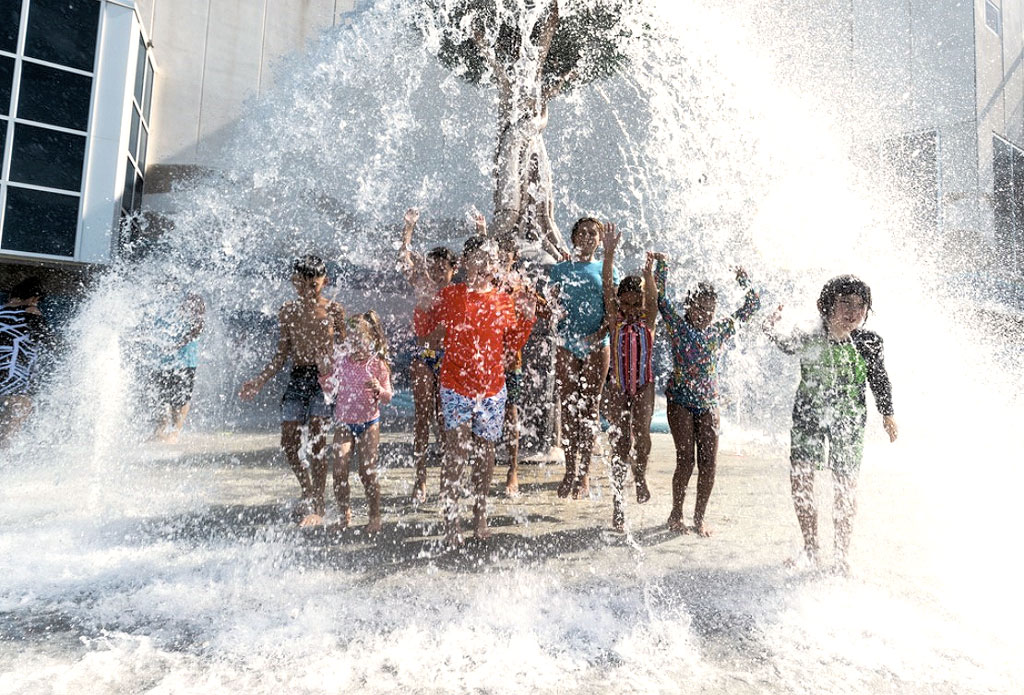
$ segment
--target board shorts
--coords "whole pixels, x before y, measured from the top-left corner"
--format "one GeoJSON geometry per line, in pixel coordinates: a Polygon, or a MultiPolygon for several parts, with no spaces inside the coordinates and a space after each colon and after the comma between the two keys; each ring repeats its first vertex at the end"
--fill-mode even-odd
{"type": "Polygon", "coordinates": [[[507,395],[506,405],[520,405],[522,398],[522,393],[524,374],[522,369],[505,372],[506,389],[507,395]]]}
{"type": "Polygon", "coordinates": [[[825,467],[827,442],[827,467],[836,473],[847,475],[855,474],[859,469],[863,456],[864,426],[854,420],[825,424],[795,418],[791,433],[791,461],[810,462],[816,463],[819,469],[825,467]]]}
{"type": "Polygon", "coordinates": [[[504,386],[495,396],[474,398],[462,395],[451,389],[440,387],[441,410],[446,430],[454,429],[468,422],[472,422],[472,434],[492,442],[499,441],[502,434],[507,396],[507,390],[504,386]]]}
{"type": "Polygon", "coordinates": [[[306,422],[311,418],[322,418],[327,419],[332,416],[333,405],[327,401],[319,383],[319,374],[316,366],[305,365],[293,367],[290,375],[289,382],[281,399],[281,416],[282,422],[306,422]]]}
{"type": "Polygon", "coordinates": [[[158,370],[152,374],[151,381],[157,405],[180,409],[190,402],[194,387],[196,368],[192,367],[171,367],[158,370]]]}

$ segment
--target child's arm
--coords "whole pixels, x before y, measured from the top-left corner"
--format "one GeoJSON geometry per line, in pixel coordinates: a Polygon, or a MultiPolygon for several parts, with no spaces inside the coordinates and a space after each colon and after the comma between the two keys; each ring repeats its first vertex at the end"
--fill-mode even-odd
{"type": "Polygon", "coordinates": [[[649,329],[653,332],[656,324],[658,309],[658,295],[654,273],[654,265],[655,261],[654,254],[647,252],[646,257],[646,261],[643,275],[644,279],[645,307],[645,321],[649,329]]]}
{"type": "Polygon", "coordinates": [[[894,414],[891,383],[884,362],[884,351],[883,342],[880,336],[872,331],[858,330],[851,336],[858,350],[864,358],[867,365],[867,379],[879,411],[883,417],[883,425],[892,442],[896,441],[898,434],[898,428],[894,419],[894,414]]]}
{"type": "Polygon", "coordinates": [[[749,276],[743,267],[736,267],[736,279],[738,284],[743,288],[747,289],[744,299],[743,305],[733,314],[733,318],[737,321],[742,322],[747,322],[761,307],[760,295],[756,288],[751,285],[749,276]]]}
{"type": "Polygon", "coordinates": [[[538,206],[538,221],[542,229],[542,246],[558,261],[565,261],[570,259],[571,255],[566,247],[553,218],[553,204],[550,200],[538,206]]]}
{"type": "Polygon", "coordinates": [[[390,370],[387,365],[383,360],[377,359],[375,365],[376,375],[374,381],[371,385],[380,404],[386,404],[390,402],[393,396],[393,391],[390,376],[390,370]]]}
{"type": "Polygon", "coordinates": [[[410,283],[415,285],[419,275],[425,273],[424,260],[419,254],[415,254],[411,249],[411,243],[416,224],[420,215],[417,208],[409,208],[406,212],[404,218],[404,225],[399,256],[399,267],[410,283]]]}
{"type": "Polygon", "coordinates": [[[616,290],[614,278],[614,257],[617,246],[621,238],[621,233],[617,232],[614,223],[609,222],[604,225],[601,236],[604,252],[602,271],[602,280],[605,314],[605,320],[613,334],[616,326],[618,308],[616,297],[616,290]]]}
{"type": "Polygon", "coordinates": [[[284,306],[279,313],[279,319],[280,333],[274,357],[256,377],[244,383],[240,390],[239,395],[242,400],[248,401],[253,400],[266,383],[270,379],[284,367],[291,353],[290,333],[287,329],[287,314],[284,306]]]}
{"type": "Polygon", "coordinates": [[[656,301],[659,312],[670,329],[674,329],[682,323],[682,319],[676,310],[673,303],[668,298],[666,289],[668,272],[667,263],[667,257],[664,253],[656,252],[652,254],[655,261],[654,276],[656,291],[656,301]]]}

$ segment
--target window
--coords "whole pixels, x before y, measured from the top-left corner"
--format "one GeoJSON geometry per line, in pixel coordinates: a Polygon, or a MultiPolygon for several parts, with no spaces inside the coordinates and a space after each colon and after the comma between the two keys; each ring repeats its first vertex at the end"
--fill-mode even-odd
{"type": "Polygon", "coordinates": [[[140,208],[150,139],[149,118],[153,95],[154,67],[152,54],[142,36],[143,30],[133,4],[100,0],[0,0],[0,252],[0,256],[37,257],[83,262],[109,262],[114,251],[111,235],[121,214],[131,214],[140,208]]]}
{"type": "Polygon", "coordinates": [[[993,201],[994,227],[997,251],[1009,271],[1024,273],[1024,150],[998,137],[993,137],[993,201]]]}
{"type": "Polygon", "coordinates": [[[1001,28],[1002,24],[1001,17],[1001,7],[991,0],[986,0],[985,5],[985,16],[986,26],[997,35],[1001,35],[1001,28]]]}
{"type": "Polygon", "coordinates": [[[127,163],[125,169],[125,179],[122,190],[121,209],[123,235],[126,218],[140,209],[146,170],[146,157],[149,135],[149,123],[152,95],[154,72],[147,44],[140,35],[137,47],[135,80],[133,87],[127,163]]]}

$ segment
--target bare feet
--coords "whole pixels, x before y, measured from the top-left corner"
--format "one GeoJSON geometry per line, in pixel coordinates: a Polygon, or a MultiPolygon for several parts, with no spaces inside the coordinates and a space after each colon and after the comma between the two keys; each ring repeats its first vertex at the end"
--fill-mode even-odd
{"type": "Polygon", "coordinates": [[[651,496],[645,477],[641,477],[635,480],[636,496],[637,501],[640,505],[650,500],[651,496]]]}
{"type": "Polygon", "coordinates": [[[381,519],[378,515],[377,517],[370,517],[370,518],[365,528],[365,532],[369,535],[376,534],[380,532],[382,527],[381,519]]]}
{"type": "Polygon", "coordinates": [[[589,487],[589,475],[586,474],[574,480],[572,488],[572,499],[584,499],[589,498],[590,494],[589,487]]]}
{"type": "Polygon", "coordinates": [[[695,520],[694,526],[694,530],[699,536],[704,537],[709,537],[712,535],[712,531],[710,527],[702,520],[695,520]]]}
{"type": "Polygon", "coordinates": [[[796,557],[788,559],[784,563],[785,567],[792,569],[817,569],[819,565],[818,553],[816,548],[811,548],[805,547],[796,557]]]}
{"type": "Polygon", "coordinates": [[[670,531],[682,534],[688,534],[689,530],[683,520],[681,515],[671,514],[667,522],[667,526],[670,531]]]}
{"type": "Polygon", "coordinates": [[[567,498],[573,490],[574,480],[574,473],[567,470],[557,490],[557,494],[559,498],[567,498]]]}
{"type": "Polygon", "coordinates": [[[490,529],[488,528],[486,516],[481,515],[477,516],[475,514],[474,521],[474,537],[481,540],[489,538],[491,535],[490,529]]]}
{"type": "Polygon", "coordinates": [[[299,527],[314,527],[323,525],[324,521],[322,514],[310,513],[303,517],[299,523],[299,527]]]}
{"type": "Polygon", "coordinates": [[[509,469],[506,480],[506,495],[513,498],[520,496],[516,469],[509,469]]]}

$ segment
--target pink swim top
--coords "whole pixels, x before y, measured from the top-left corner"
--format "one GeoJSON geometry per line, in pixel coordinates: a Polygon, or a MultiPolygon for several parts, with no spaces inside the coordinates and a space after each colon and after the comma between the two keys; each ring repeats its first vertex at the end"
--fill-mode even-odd
{"type": "Polygon", "coordinates": [[[390,402],[393,395],[389,369],[383,360],[374,356],[365,361],[355,361],[339,347],[335,354],[332,371],[329,375],[321,377],[320,381],[325,394],[334,400],[334,418],[336,422],[348,424],[364,424],[380,417],[379,404],[390,402]],[[378,396],[367,384],[375,379],[380,385],[381,391],[378,396]]]}

